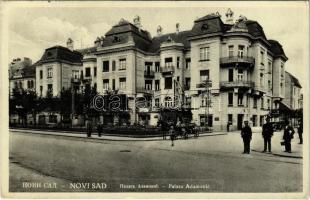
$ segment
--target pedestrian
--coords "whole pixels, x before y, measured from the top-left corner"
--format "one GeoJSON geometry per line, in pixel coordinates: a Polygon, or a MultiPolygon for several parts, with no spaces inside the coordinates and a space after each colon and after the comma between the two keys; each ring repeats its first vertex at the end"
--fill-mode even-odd
{"type": "Polygon", "coordinates": [[[248,121],[244,121],[245,126],[241,129],[241,137],[243,138],[244,148],[243,154],[250,154],[250,144],[252,137],[252,131],[249,125],[248,126],[248,121]]]}
{"type": "Polygon", "coordinates": [[[87,133],[87,137],[91,137],[92,131],[92,124],[90,120],[87,120],[86,125],[86,127],[87,131],[86,129],[87,133]]]}
{"type": "Polygon", "coordinates": [[[103,128],[102,124],[99,122],[98,126],[97,124],[97,128],[98,136],[101,137],[102,136],[103,128]]]}
{"type": "Polygon", "coordinates": [[[169,131],[169,135],[171,140],[171,146],[174,146],[174,142],[176,134],[174,128],[174,126],[171,126],[169,131]]]}
{"type": "Polygon", "coordinates": [[[291,139],[293,139],[293,136],[295,132],[292,126],[291,126],[289,121],[287,120],[286,119],[285,124],[283,137],[285,148],[285,152],[291,153],[291,139]]]}
{"type": "Polygon", "coordinates": [[[268,147],[268,152],[272,153],[271,152],[271,139],[273,135],[274,129],[273,130],[273,126],[270,122],[270,118],[268,116],[266,119],[266,123],[263,125],[262,130],[262,135],[264,139],[264,148],[263,152],[266,152],[268,147]]]}
{"type": "Polygon", "coordinates": [[[300,143],[298,144],[303,144],[303,135],[302,137],[303,131],[303,123],[301,119],[298,124],[298,130],[297,128],[299,137],[300,140],[300,143]]]}

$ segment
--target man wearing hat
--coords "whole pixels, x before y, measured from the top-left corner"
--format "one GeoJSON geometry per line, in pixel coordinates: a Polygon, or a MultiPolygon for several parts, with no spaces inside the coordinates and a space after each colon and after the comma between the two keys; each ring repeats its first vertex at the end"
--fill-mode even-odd
{"type": "Polygon", "coordinates": [[[250,144],[252,137],[252,131],[249,125],[248,126],[248,121],[244,121],[245,126],[241,129],[241,137],[243,138],[244,148],[244,152],[242,153],[250,154],[250,144]]]}
{"type": "Polygon", "coordinates": [[[262,135],[264,139],[264,148],[263,152],[266,152],[267,150],[267,146],[268,148],[268,152],[271,152],[271,137],[273,136],[273,132],[274,132],[272,124],[270,123],[270,119],[267,115],[266,122],[263,126],[262,129],[262,135]]]}
{"type": "Polygon", "coordinates": [[[285,152],[291,153],[291,141],[293,138],[293,136],[295,132],[293,128],[290,124],[290,121],[286,119],[285,121],[285,125],[283,137],[285,148],[285,152]]]}

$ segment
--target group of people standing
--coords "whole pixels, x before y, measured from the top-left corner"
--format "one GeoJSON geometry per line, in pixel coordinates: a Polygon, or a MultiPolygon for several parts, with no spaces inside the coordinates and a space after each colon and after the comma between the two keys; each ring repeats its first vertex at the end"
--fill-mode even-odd
{"type": "MultiPolygon", "coordinates": [[[[271,139],[273,135],[274,131],[274,127],[273,126],[270,122],[270,118],[268,116],[266,119],[266,123],[263,125],[262,130],[262,135],[264,139],[264,150],[261,152],[265,152],[268,150],[271,154],[271,139]]],[[[293,127],[291,126],[289,121],[287,120],[286,119],[284,125],[283,142],[280,144],[285,146],[285,152],[291,153],[291,140],[293,139],[294,135],[295,132],[293,127]]],[[[250,145],[252,138],[252,132],[251,128],[248,123],[248,121],[244,121],[245,126],[242,128],[241,132],[241,136],[243,139],[244,146],[244,150],[243,153],[246,154],[250,154],[250,145]]],[[[297,129],[300,141],[299,145],[300,144],[303,144],[303,140],[302,136],[303,130],[303,126],[302,121],[299,121],[298,125],[298,129],[297,129]]]]}

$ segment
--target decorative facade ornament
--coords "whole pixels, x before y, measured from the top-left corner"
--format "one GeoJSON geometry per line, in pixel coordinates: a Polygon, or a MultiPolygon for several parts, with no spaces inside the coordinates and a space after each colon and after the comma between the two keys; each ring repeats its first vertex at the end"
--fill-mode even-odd
{"type": "Polygon", "coordinates": [[[162,35],[162,27],[159,25],[157,28],[157,34],[158,36],[162,35]]]}

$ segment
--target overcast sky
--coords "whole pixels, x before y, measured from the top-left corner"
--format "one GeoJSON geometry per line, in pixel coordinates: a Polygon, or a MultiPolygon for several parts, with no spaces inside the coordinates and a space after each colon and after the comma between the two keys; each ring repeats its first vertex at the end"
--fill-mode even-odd
{"type": "Polygon", "coordinates": [[[234,18],[237,19],[239,15],[243,15],[250,19],[258,21],[261,24],[268,39],[274,39],[280,41],[289,60],[286,65],[286,69],[298,78],[305,87],[308,76],[307,66],[308,46],[308,23],[307,4],[304,2],[275,2],[271,3],[251,2],[192,2],[188,3],[184,2],[168,2],[144,3],[140,2],[136,3],[118,2],[111,5],[104,2],[86,3],[78,2],[74,4],[69,2],[63,3],[56,2],[35,4],[29,2],[26,7],[19,4],[10,7],[7,14],[8,18],[9,36],[9,60],[18,57],[30,57],[35,63],[41,56],[46,48],[56,45],[65,45],[67,38],[71,37],[75,42],[75,48],[84,48],[92,45],[97,36],[102,36],[114,25],[122,18],[132,22],[135,15],[140,15],[143,28],[149,31],[153,37],[156,33],[157,26],[161,25],[164,33],[175,32],[175,23],[180,23],[180,27],[181,31],[191,29],[196,18],[205,16],[206,14],[218,12],[222,15],[222,19],[225,23],[225,13],[229,7],[234,13],[234,18]]]}

